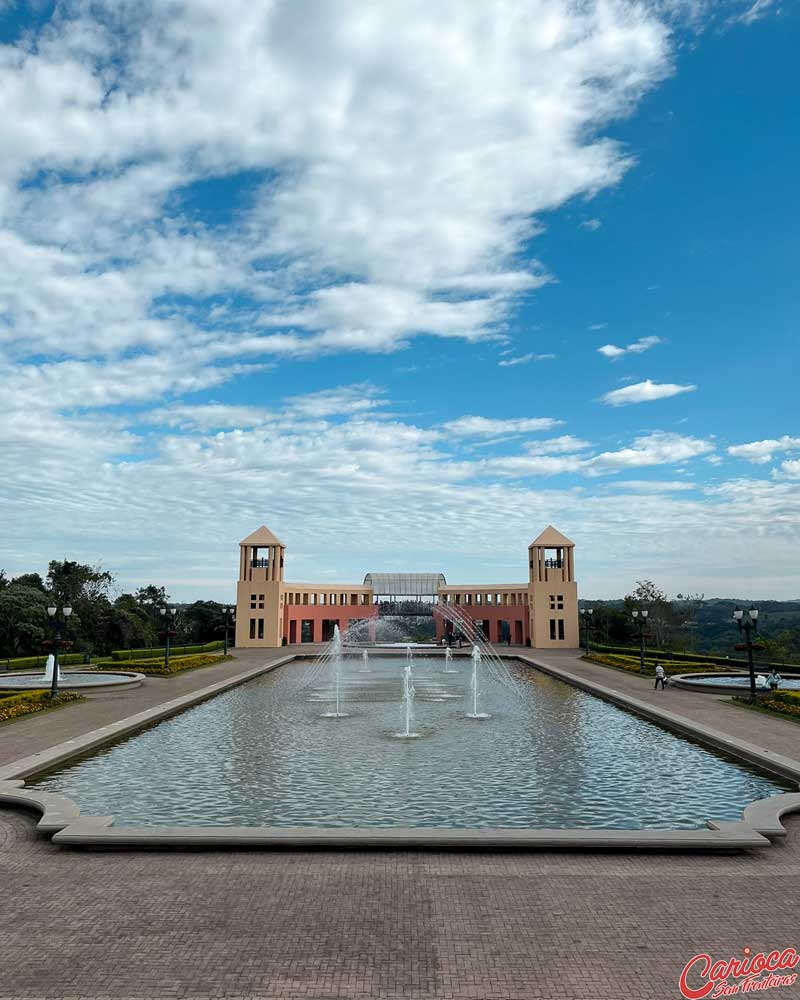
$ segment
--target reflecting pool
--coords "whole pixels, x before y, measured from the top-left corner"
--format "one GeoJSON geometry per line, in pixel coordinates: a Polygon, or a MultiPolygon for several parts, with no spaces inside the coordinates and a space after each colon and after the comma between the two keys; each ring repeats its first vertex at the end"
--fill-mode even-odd
{"type": "Polygon", "coordinates": [[[113,815],[117,825],[200,825],[382,827],[695,828],[708,819],[739,819],[746,803],[793,787],[704,749],[636,716],[519,663],[507,661],[508,675],[481,668],[478,678],[480,718],[466,718],[473,704],[472,663],[468,657],[413,657],[414,739],[396,739],[404,724],[405,657],[372,655],[366,664],[360,657],[344,660],[338,684],[343,716],[322,718],[335,699],[332,672],[298,660],[30,783],[68,795],[88,814],[113,815]]]}

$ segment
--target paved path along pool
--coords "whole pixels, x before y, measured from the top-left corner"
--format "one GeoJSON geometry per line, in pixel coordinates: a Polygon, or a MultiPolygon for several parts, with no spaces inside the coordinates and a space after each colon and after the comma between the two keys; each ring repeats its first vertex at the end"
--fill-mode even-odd
{"type": "MultiPolygon", "coordinates": [[[[800,816],[786,818],[786,841],[759,853],[724,856],[461,852],[319,852],[85,853],[58,849],[34,833],[35,817],[0,808],[0,1000],[89,1000],[162,998],[292,1000],[303,998],[379,998],[509,1000],[658,1000],[678,997],[677,978],[685,962],[700,950],[721,958],[741,954],[744,947],[766,951],[800,944],[800,816]]],[[[250,653],[240,660],[67,709],[0,728],[0,760],[8,761],[256,664],[250,653]]],[[[729,707],[713,696],[667,690],[671,709],[784,754],[798,756],[800,726],[729,707]]],[[[644,699],[655,697],[649,682],[561,655],[546,657],[558,666],[644,699]]],[[[774,991],[776,999],[800,997],[800,985],[774,991]]]]}

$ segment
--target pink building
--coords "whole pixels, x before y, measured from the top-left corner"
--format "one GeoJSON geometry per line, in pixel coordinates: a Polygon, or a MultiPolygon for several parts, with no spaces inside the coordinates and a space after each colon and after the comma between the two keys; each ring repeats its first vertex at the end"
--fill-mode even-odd
{"type": "Polygon", "coordinates": [[[488,641],[545,648],[577,648],[579,644],[578,606],[574,564],[574,543],[550,525],[530,545],[527,583],[449,585],[442,574],[367,574],[363,584],[290,583],[284,580],[285,545],[264,525],[240,543],[240,562],[237,592],[236,646],[265,648],[329,641],[335,626],[358,634],[359,641],[373,641],[377,620],[398,607],[429,607],[434,619],[437,640],[458,630],[458,618],[465,616],[478,623],[488,641]]]}

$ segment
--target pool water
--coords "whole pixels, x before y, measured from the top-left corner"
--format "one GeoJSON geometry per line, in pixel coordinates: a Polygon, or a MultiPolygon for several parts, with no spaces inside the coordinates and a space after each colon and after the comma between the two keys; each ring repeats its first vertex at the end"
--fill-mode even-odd
{"type": "Polygon", "coordinates": [[[790,784],[713,753],[636,716],[515,661],[507,661],[513,685],[483,666],[479,672],[479,706],[491,719],[469,720],[471,662],[455,656],[453,674],[443,673],[444,659],[422,655],[413,661],[417,740],[396,739],[403,726],[403,657],[374,656],[364,674],[360,659],[346,660],[341,685],[343,718],[322,718],[334,700],[332,672],[297,660],[32,782],[76,800],[85,814],[114,815],[116,825],[231,825],[244,826],[518,828],[697,828],[708,819],[737,819],[748,802],[793,788],[790,784]]]}

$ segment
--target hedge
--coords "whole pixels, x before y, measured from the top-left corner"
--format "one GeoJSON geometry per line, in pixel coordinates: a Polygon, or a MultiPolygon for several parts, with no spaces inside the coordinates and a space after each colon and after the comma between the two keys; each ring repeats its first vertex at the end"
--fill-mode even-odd
{"type": "MultiPolygon", "coordinates": [[[[164,657],[166,652],[165,647],[150,647],[137,649],[115,650],[111,653],[112,659],[116,661],[164,657]]],[[[211,652],[223,648],[223,640],[216,640],[203,645],[179,645],[171,646],[171,650],[178,655],[188,655],[211,652]]]]}
{"type": "MultiPolygon", "coordinates": [[[[748,669],[748,663],[746,659],[718,656],[709,654],[687,653],[646,647],[645,652],[647,658],[658,657],[667,660],[695,662],[701,661],[717,665],[726,666],[731,669],[748,669]]],[[[627,655],[638,658],[640,652],[639,647],[625,646],[614,646],[595,643],[591,643],[591,651],[597,650],[603,653],[627,655]]],[[[786,669],[787,664],[759,661],[759,668],[772,667],[786,669]]],[[[758,652],[756,647],[754,653],[758,652]]]]}
{"type": "MultiPolygon", "coordinates": [[[[649,660],[645,659],[645,674],[654,674],[655,664],[659,663],[668,675],[685,673],[713,672],[719,669],[712,663],[695,661],[689,662],[678,662],[664,658],[656,658],[649,660]]],[[[598,654],[592,651],[588,657],[589,661],[634,672],[640,672],[640,657],[598,654]]]]}
{"type": "Polygon", "coordinates": [[[83,696],[76,692],[62,691],[53,699],[47,690],[20,693],[7,696],[0,696],[0,722],[4,722],[18,717],[56,707],[72,702],[84,700],[83,696]]]}
{"type": "Polygon", "coordinates": [[[158,658],[128,661],[124,666],[142,674],[169,676],[183,671],[216,664],[233,658],[229,656],[208,654],[198,654],[200,655],[170,657],[169,669],[165,669],[163,658],[158,658]]]}
{"type": "MultiPolygon", "coordinates": [[[[0,666],[4,666],[11,670],[16,670],[44,668],[46,664],[48,654],[16,658],[0,660],[0,666]]],[[[67,666],[83,663],[85,654],[81,653],[69,653],[59,655],[59,662],[61,666],[67,666]]]]}

